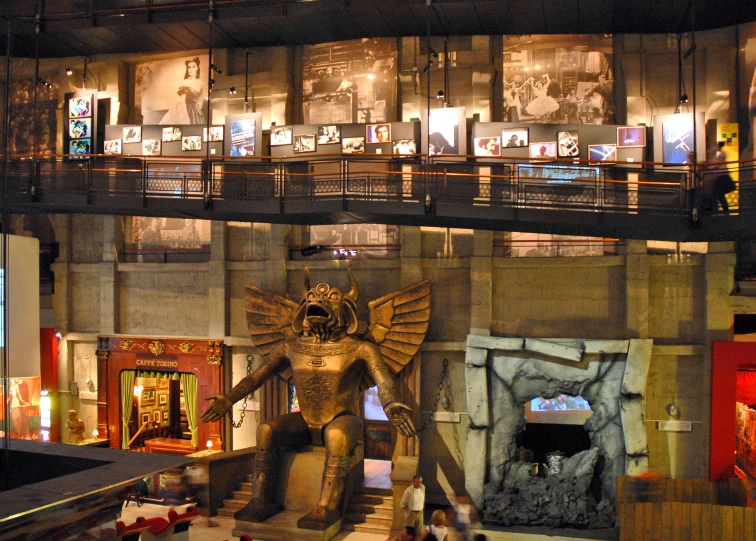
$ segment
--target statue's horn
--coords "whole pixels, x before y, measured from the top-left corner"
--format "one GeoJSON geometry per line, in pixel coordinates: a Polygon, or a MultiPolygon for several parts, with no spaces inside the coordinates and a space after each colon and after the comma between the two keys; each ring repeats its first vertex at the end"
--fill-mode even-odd
{"type": "Polygon", "coordinates": [[[308,268],[305,266],[303,267],[304,275],[304,283],[303,296],[306,296],[307,293],[310,289],[310,277],[308,268]]]}
{"type": "Polygon", "coordinates": [[[348,275],[351,288],[350,292],[344,297],[356,302],[358,298],[359,293],[359,289],[356,281],[353,276],[351,261],[348,267],[348,275]]]}

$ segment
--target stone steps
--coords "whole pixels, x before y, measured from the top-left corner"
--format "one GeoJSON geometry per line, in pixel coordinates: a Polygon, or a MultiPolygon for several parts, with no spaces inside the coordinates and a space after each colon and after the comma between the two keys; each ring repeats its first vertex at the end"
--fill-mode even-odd
{"type": "Polygon", "coordinates": [[[389,536],[393,522],[393,490],[368,487],[355,487],[349,506],[346,511],[342,525],[342,531],[348,531],[389,536]]]}

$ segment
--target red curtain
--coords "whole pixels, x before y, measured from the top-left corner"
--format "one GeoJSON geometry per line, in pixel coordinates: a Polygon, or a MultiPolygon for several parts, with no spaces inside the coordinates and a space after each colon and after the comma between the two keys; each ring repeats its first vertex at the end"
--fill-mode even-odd
{"type": "Polygon", "coordinates": [[[752,371],[737,371],[737,380],[736,401],[748,405],[752,405],[756,404],[756,372],[752,371]]]}

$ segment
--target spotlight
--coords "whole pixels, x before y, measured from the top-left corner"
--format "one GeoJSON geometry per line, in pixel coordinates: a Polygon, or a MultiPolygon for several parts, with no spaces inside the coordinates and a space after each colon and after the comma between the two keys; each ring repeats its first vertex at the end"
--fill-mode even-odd
{"type": "Polygon", "coordinates": [[[73,70],[69,67],[70,68],[66,68],[65,72],[67,76],[71,76],[73,74],[73,70]]]}
{"type": "Polygon", "coordinates": [[[215,80],[211,78],[209,81],[209,86],[211,90],[214,86],[215,82],[215,80]]]}
{"type": "Polygon", "coordinates": [[[430,44],[428,46],[428,51],[434,58],[438,58],[438,54],[430,44]]]}
{"type": "Polygon", "coordinates": [[[52,88],[52,85],[45,80],[41,78],[37,78],[37,83],[44,86],[48,88],[52,88]]]}
{"type": "Polygon", "coordinates": [[[431,62],[430,60],[423,69],[423,73],[429,73],[433,64],[432,60],[431,62]]]}
{"type": "Polygon", "coordinates": [[[445,98],[445,93],[443,90],[439,90],[435,99],[442,100],[445,98]]]}
{"type": "Polygon", "coordinates": [[[682,94],[680,97],[680,103],[688,103],[688,95],[686,94],[682,94]]]}
{"type": "Polygon", "coordinates": [[[221,73],[222,75],[222,70],[219,68],[214,64],[210,64],[211,69],[220,75],[221,73]]]}
{"type": "Polygon", "coordinates": [[[323,251],[324,246],[320,245],[312,245],[301,249],[300,252],[303,257],[309,257],[317,254],[323,251]]]}
{"type": "Polygon", "coordinates": [[[231,86],[229,90],[229,94],[234,95],[237,93],[237,88],[236,90],[235,86],[231,86]]]}
{"type": "Polygon", "coordinates": [[[683,58],[684,59],[686,59],[694,53],[696,49],[696,45],[694,44],[684,53],[683,58]]]}

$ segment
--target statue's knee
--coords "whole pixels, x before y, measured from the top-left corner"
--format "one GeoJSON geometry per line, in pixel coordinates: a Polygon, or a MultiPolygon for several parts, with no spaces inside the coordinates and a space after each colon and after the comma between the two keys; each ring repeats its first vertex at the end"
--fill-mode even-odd
{"type": "Polygon", "coordinates": [[[256,444],[258,448],[269,448],[274,442],[274,436],[275,432],[272,426],[266,422],[262,422],[258,427],[256,437],[256,444]]]}

